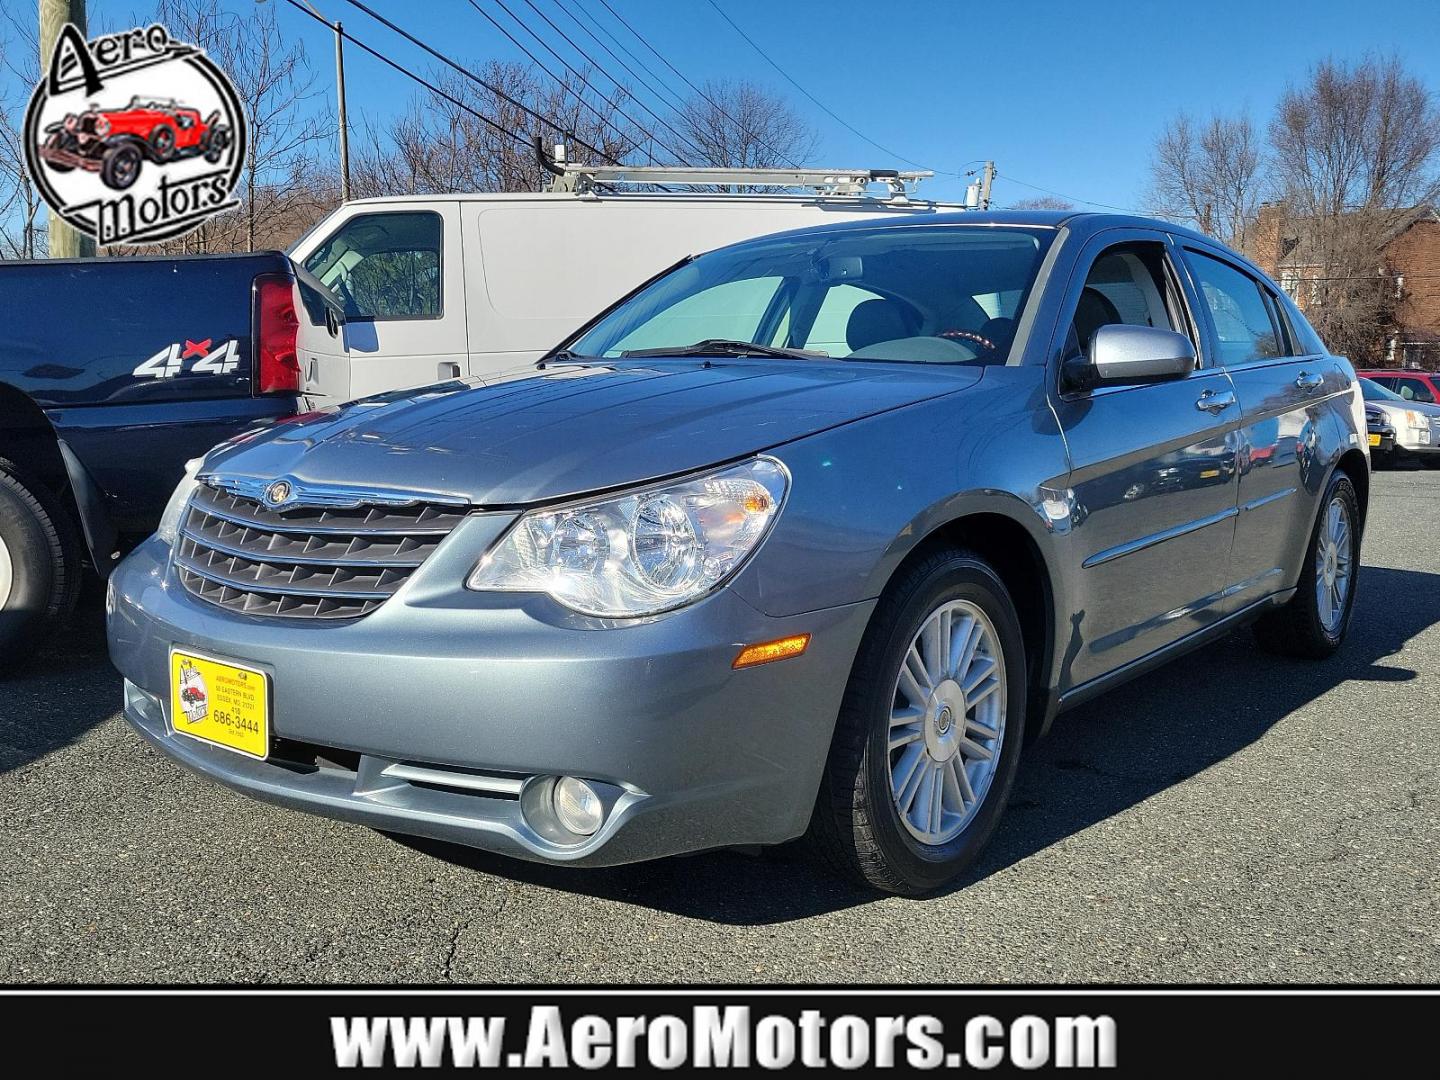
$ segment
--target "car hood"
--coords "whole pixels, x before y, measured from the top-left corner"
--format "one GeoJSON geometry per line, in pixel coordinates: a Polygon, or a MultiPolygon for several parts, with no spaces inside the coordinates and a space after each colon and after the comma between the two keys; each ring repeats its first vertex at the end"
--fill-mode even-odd
{"type": "Polygon", "coordinates": [[[480,506],[523,505],[680,474],[770,448],[851,421],[964,389],[979,380],[983,368],[807,361],[651,359],[597,364],[560,364],[486,382],[467,380],[370,398],[272,427],[211,453],[202,472],[230,477],[287,478],[301,483],[454,495],[480,506]]]}

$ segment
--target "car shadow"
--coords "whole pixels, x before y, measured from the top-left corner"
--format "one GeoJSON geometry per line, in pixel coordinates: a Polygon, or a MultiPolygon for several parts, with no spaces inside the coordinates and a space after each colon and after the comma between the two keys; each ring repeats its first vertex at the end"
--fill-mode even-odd
{"type": "MultiPolygon", "coordinates": [[[[1355,616],[1347,643],[1336,656],[1322,663],[1276,658],[1258,650],[1248,630],[1239,631],[1060,717],[1048,737],[1027,748],[1005,818],[980,860],[953,888],[962,889],[1197,774],[1262,738],[1273,725],[1345,681],[1397,682],[1417,678],[1415,671],[1384,664],[1408,641],[1440,620],[1440,574],[1363,566],[1355,616]]],[[[720,851],[614,868],[578,869],[527,863],[435,841],[395,837],[416,850],[513,881],[619,901],[697,919],[744,926],[782,923],[869,903],[879,896],[846,883],[814,864],[799,843],[752,856],[720,851]]]]}
{"type": "Polygon", "coordinates": [[[72,743],[120,708],[122,680],[109,661],[105,632],[104,585],[89,580],[69,625],[45,642],[33,645],[0,680],[0,773],[10,771],[72,743]]]}

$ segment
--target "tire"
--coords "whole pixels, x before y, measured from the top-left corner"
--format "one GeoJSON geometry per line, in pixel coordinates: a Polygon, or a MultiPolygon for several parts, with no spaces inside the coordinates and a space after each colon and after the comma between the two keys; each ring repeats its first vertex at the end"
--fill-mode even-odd
{"type": "Polygon", "coordinates": [[[162,163],[167,162],[173,157],[176,145],[176,134],[174,129],[164,124],[160,124],[152,131],[148,141],[148,145],[156,160],[162,163]]]}
{"type": "MultiPolygon", "coordinates": [[[[872,888],[913,898],[929,895],[949,884],[971,864],[993,832],[1006,805],[1023,745],[1026,704],[1026,664],[1019,620],[1007,590],[994,570],[971,552],[948,548],[929,552],[901,571],[881,598],[865,634],[843,699],[809,831],[809,841],[833,868],[872,888]],[[944,610],[951,612],[952,643],[960,641],[965,617],[985,630],[976,661],[997,653],[1002,663],[978,682],[968,701],[950,679],[929,679],[940,688],[925,695],[930,704],[920,712],[900,689],[903,666],[918,635],[944,610]],[[970,758],[953,744],[958,739],[991,751],[990,762],[970,758]],[[963,799],[958,773],[945,771],[961,760],[976,803],[963,799]],[[934,829],[933,788],[922,781],[940,776],[940,829],[934,829]],[[892,727],[892,715],[904,707],[920,719],[892,727]],[[987,720],[996,738],[985,737],[973,722],[987,720]],[[928,838],[917,831],[916,818],[928,819],[928,838]],[[892,749],[891,731],[907,743],[892,749]],[[912,797],[907,814],[900,809],[907,793],[912,797]],[[988,691],[976,706],[974,690],[988,691]],[[907,761],[920,766],[907,772],[907,761]]],[[[978,677],[983,669],[971,666],[967,674],[978,677]]]]}
{"type": "Polygon", "coordinates": [[[1315,659],[1329,658],[1343,643],[1353,611],[1359,568],[1359,505],[1353,484],[1343,472],[1336,471],[1327,488],[1309,542],[1295,595],[1283,606],[1265,614],[1254,625],[1255,636],[1262,649],[1278,655],[1315,659]],[[1346,571],[1343,596],[1337,606],[1332,599],[1322,603],[1320,585],[1323,575],[1335,567],[1346,571]],[[1336,508],[1343,516],[1347,536],[1333,558],[1328,550],[1334,543],[1333,524],[1336,508]]]}
{"type": "Polygon", "coordinates": [[[41,638],[61,627],[75,606],[81,583],[80,542],[74,524],[44,486],[30,482],[9,462],[0,458],[0,671],[31,655],[41,638]]]}
{"type": "Polygon", "coordinates": [[[138,148],[130,143],[121,143],[106,150],[103,156],[100,174],[103,183],[112,189],[118,191],[127,189],[134,184],[140,172],[142,157],[138,148]]]}

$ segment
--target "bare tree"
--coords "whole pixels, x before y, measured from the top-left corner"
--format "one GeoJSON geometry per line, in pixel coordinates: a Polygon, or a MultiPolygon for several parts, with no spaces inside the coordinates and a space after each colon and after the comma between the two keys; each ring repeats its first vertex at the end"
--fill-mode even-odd
{"type": "Polygon", "coordinates": [[[531,146],[532,136],[570,144],[571,153],[588,154],[579,144],[589,144],[606,160],[622,160],[648,141],[649,134],[623,118],[623,89],[606,98],[577,80],[554,83],[523,64],[490,60],[478,70],[479,77],[490,88],[447,68],[429,77],[444,95],[425,92],[413,100],[405,113],[384,126],[368,125],[351,173],[355,196],[463,191],[533,191],[539,188],[545,176],[531,146]]]}
{"type": "Polygon", "coordinates": [[[1075,209],[1074,204],[1062,198],[1046,195],[1019,200],[1013,204],[1013,208],[1019,210],[1037,210],[1070,211],[1075,209]]]}
{"type": "Polygon", "coordinates": [[[1375,355],[1393,324],[1398,297],[1395,278],[1384,262],[1384,246],[1416,209],[1440,197],[1440,111],[1431,92],[1394,57],[1369,57],[1351,66],[1329,58],[1312,67],[1306,82],[1285,91],[1269,131],[1288,225],[1293,232],[1290,261],[1307,284],[1306,311],[1327,342],[1357,358],[1375,355]]]}
{"type": "Polygon", "coordinates": [[[46,252],[46,216],[38,193],[28,174],[23,147],[23,124],[29,90],[38,79],[38,48],[33,27],[7,15],[5,24],[0,25],[0,79],[8,74],[0,88],[0,258],[33,258],[46,252]]]}
{"type": "Polygon", "coordinates": [[[321,95],[302,43],[287,45],[277,26],[275,5],[244,4],[238,11],[224,9],[218,0],[157,0],[155,16],[178,38],[199,44],[232,79],[246,115],[248,138],[242,181],[242,208],[238,215],[213,219],[176,243],[184,251],[256,250],[257,246],[277,246],[300,231],[335,202],[339,194],[330,168],[316,158],[332,137],[334,124],[327,109],[315,107],[321,95]]]}
{"type": "Polygon", "coordinates": [[[1156,142],[1151,163],[1151,200],[1155,215],[1191,225],[1243,251],[1250,247],[1257,213],[1265,188],[1265,158],[1259,133],[1249,116],[1224,117],[1217,115],[1202,123],[1182,112],[1169,122],[1156,142]]]}
{"type": "Polygon", "coordinates": [[[772,168],[801,165],[813,155],[818,144],[818,134],[786,100],[755,83],[746,80],[716,79],[707,80],[683,106],[678,129],[703,152],[703,159],[692,163],[717,167],[743,167],[772,168]]]}

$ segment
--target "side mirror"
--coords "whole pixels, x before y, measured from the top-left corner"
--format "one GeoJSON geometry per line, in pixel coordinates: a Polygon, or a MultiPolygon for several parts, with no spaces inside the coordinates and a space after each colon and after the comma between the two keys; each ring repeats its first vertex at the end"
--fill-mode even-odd
{"type": "Polygon", "coordinates": [[[1126,324],[1107,324],[1098,329],[1091,340],[1088,357],[1077,357],[1065,363],[1065,375],[1070,385],[1079,389],[1089,389],[1097,386],[1133,384],[1183,377],[1196,368],[1197,359],[1193,344],[1187,336],[1166,329],[1126,324]]]}

